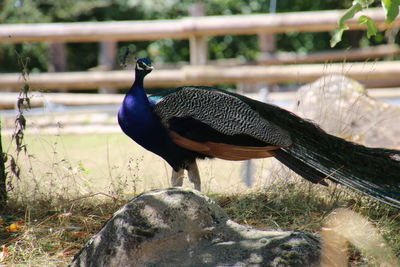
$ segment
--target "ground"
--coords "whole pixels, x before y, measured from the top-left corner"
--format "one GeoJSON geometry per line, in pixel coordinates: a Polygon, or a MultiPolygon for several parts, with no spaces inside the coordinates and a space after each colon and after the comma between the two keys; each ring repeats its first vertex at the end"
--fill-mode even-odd
{"type": "MultiPolygon", "coordinates": [[[[2,215],[0,223],[0,244],[4,251],[0,253],[0,265],[63,266],[70,261],[73,255],[101,226],[111,215],[129,199],[141,192],[155,188],[168,187],[170,169],[160,158],[142,149],[122,134],[96,134],[98,135],[27,136],[28,154],[20,156],[22,171],[22,180],[13,179],[15,188],[10,194],[10,208],[2,215]]],[[[215,160],[204,161],[199,165],[205,192],[224,208],[230,217],[239,223],[251,225],[263,229],[300,230],[318,233],[323,225],[328,214],[337,207],[347,207],[367,217],[375,226],[396,254],[400,256],[400,217],[397,210],[335,186],[327,188],[310,184],[294,177],[291,172],[278,172],[274,162],[268,159],[255,161],[254,186],[248,189],[241,180],[241,169],[244,163],[215,160]]],[[[370,260],[354,249],[351,258],[351,262],[361,264],[370,260]]],[[[9,146],[10,141],[4,138],[4,143],[9,152],[14,150],[9,146]]]]}

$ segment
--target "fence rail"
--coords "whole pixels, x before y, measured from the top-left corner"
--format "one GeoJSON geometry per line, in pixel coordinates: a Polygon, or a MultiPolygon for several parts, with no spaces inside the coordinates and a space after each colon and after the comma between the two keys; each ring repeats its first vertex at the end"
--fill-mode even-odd
{"type": "MultiPolygon", "coordinates": [[[[188,85],[194,85],[199,84],[206,85],[235,84],[241,82],[263,82],[272,84],[277,83],[303,83],[312,81],[324,75],[333,74],[343,74],[355,79],[365,84],[369,82],[377,82],[381,80],[392,80],[399,81],[400,73],[400,61],[393,62],[351,63],[308,64],[273,66],[258,66],[254,65],[232,66],[186,66],[179,69],[173,69],[169,70],[163,69],[157,70],[146,78],[146,87],[155,87],[164,88],[188,85]]],[[[123,70],[121,71],[102,71],[80,72],[48,73],[32,73],[29,77],[29,85],[34,90],[57,89],[81,90],[82,89],[95,89],[103,87],[114,88],[126,88],[130,87],[134,79],[134,72],[131,70],[123,70]]],[[[23,83],[20,74],[0,74],[0,88],[7,88],[8,90],[19,91],[23,83]]]]}
{"type": "Polygon", "coordinates": [[[372,47],[360,48],[356,48],[345,50],[321,51],[306,54],[292,53],[287,53],[278,52],[273,55],[261,56],[258,62],[261,64],[271,65],[288,64],[293,64],[325,62],[336,62],[345,60],[348,61],[353,61],[368,60],[380,58],[391,57],[400,54],[400,50],[398,44],[389,44],[387,45],[380,45],[372,47]]]}
{"type": "MultiPolygon", "coordinates": [[[[118,94],[98,94],[76,93],[45,93],[32,91],[30,94],[30,103],[32,107],[39,107],[49,105],[79,106],[102,105],[120,105],[123,99],[124,95],[118,94]]],[[[391,88],[389,89],[377,88],[366,89],[367,94],[371,97],[385,99],[400,99],[400,88],[391,88]]],[[[19,93],[13,92],[0,92],[0,114],[2,109],[11,109],[15,107],[19,93]]],[[[268,100],[272,102],[288,102],[295,101],[296,97],[296,92],[271,92],[268,96],[268,100]]],[[[246,95],[255,99],[260,98],[260,94],[255,93],[246,95]]]]}
{"type": "MultiPolygon", "coordinates": [[[[321,32],[334,30],[337,26],[337,20],[344,14],[345,10],[331,10],[327,11],[295,12],[288,13],[243,15],[189,17],[176,20],[132,21],[92,22],[58,23],[42,24],[16,24],[0,25],[0,42],[18,43],[23,42],[41,42],[45,41],[58,42],[92,42],[112,40],[117,41],[134,41],[153,40],[169,38],[174,39],[188,39],[193,36],[241,35],[268,33],[279,33],[292,31],[297,32],[321,32]]],[[[384,12],[381,8],[376,9],[372,8],[361,13],[373,18],[379,29],[386,29],[384,12]]],[[[359,14],[353,19],[348,21],[349,29],[365,29],[365,26],[356,24],[359,14]]],[[[390,27],[400,26],[400,19],[396,19],[390,27]]]]}

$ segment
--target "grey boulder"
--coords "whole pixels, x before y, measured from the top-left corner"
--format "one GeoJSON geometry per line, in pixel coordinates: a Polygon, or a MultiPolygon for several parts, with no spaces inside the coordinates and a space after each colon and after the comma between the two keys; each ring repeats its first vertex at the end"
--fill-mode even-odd
{"type": "Polygon", "coordinates": [[[70,266],[309,266],[318,265],[319,261],[320,247],[318,239],[307,233],[302,232],[262,231],[238,224],[229,219],[223,210],[206,196],[195,190],[179,188],[156,190],[141,194],[122,207],[80,251],[74,258],[70,266]]]}

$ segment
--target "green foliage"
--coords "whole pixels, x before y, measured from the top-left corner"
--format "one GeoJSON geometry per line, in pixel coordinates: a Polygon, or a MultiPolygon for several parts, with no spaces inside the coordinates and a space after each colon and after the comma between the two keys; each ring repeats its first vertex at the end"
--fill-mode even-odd
{"type": "Polygon", "coordinates": [[[387,24],[389,24],[394,21],[394,20],[398,15],[399,11],[400,1],[398,0],[382,0],[382,4],[384,9],[385,9],[386,21],[387,24]]]}
{"type": "MultiPolygon", "coordinates": [[[[188,10],[194,1],[186,0],[154,0],[150,1],[134,0],[100,0],[80,1],[70,0],[62,1],[40,0],[5,0],[0,2],[0,23],[38,23],[88,21],[176,19],[188,16],[188,10]]],[[[158,41],[124,42],[119,42],[119,51],[125,51],[125,47],[129,47],[132,54],[137,57],[151,57],[154,61],[174,63],[189,60],[189,45],[187,40],[156,40],[158,41]]],[[[257,36],[218,36],[209,38],[209,59],[235,58],[244,61],[257,59],[259,50],[257,36]]],[[[43,43],[25,43],[21,44],[0,44],[0,72],[19,72],[15,51],[24,57],[29,56],[31,60],[30,65],[33,72],[47,71],[47,63],[48,59],[47,44],[43,43]]],[[[278,50],[303,53],[329,49],[330,33],[306,33],[290,32],[276,35],[276,46],[278,50]]],[[[208,1],[196,1],[203,4],[207,15],[226,15],[264,13],[269,13],[269,1],[249,0],[206,0],[208,1]]],[[[98,43],[68,43],[67,47],[68,71],[81,71],[97,66],[98,43]]],[[[306,0],[302,1],[277,1],[277,12],[290,12],[335,9],[341,9],[347,7],[351,4],[350,0],[341,1],[335,0],[306,0]]],[[[378,44],[384,42],[383,38],[377,38],[370,40],[363,40],[361,34],[354,31],[340,42],[335,49],[354,47],[371,43],[378,44]]],[[[370,35],[373,34],[371,23],[368,19],[363,22],[371,28],[370,35]]],[[[365,0],[359,0],[358,5],[364,6],[365,0]]],[[[388,2],[393,4],[393,0],[388,2]]]]}
{"type": "Polygon", "coordinates": [[[81,16],[92,12],[93,9],[100,7],[105,7],[111,4],[112,1],[102,0],[81,1],[69,0],[60,1],[42,0],[5,0],[0,3],[1,10],[0,15],[0,23],[42,23],[68,21],[74,21],[81,16]]]}
{"type": "Polygon", "coordinates": [[[51,17],[45,14],[44,14],[42,10],[38,8],[38,1],[25,1],[5,0],[0,2],[0,6],[1,10],[0,15],[0,23],[4,24],[7,23],[30,23],[47,22],[51,22],[51,17]]]}
{"type": "Polygon", "coordinates": [[[362,10],[362,7],[360,3],[355,3],[352,7],[348,9],[342,17],[338,20],[338,24],[339,26],[332,38],[330,43],[333,48],[337,43],[341,41],[343,33],[346,30],[350,28],[344,23],[348,20],[354,17],[356,13],[362,10]]]}
{"type": "Polygon", "coordinates": [[[374,0],[354,0],[353,3],[354,4],[360,4],[362,8],[368,8],[372,3],[373,5],[374,0]]]}
{"type": "MultiPolygon", "coordinates": [[[[352,5],[338,21],[338,29],[334,32],[330,41],[331,47],[333,47],[338,43],[342,41],[342,36],[344,31],[350,28],[344,23],[355,16],[355,14],[367,8],[374,3],[374,0],[354,0],[352,5]]],[[[382,0],[382,5],[385,10],[386,23],[389,24],[397,17],[399,12],[400,0],[382,0]]],[[[367,16],[363,15],[359,17],[358,22],[359,25],[365,24],[367,27],[367,37],[370,38],[377,34],[377,29],[372,19],[367,16]]]]}
{"type": "Polygon", "coordinates": [[[367,26],[367,37],[370,38],[373,36],[375,36],[377,33],[377,26],[376,28],[375,24],[371,18],[365,15],[361,15],[358,20],[358,24],[363,25],[361,24],[366,24],[367,26]]]}
{"type": "Polygon", "coordinates": [[[20,44],[0,44],[0,72],[20,72],[20,65],[17,59],[18,55],[23,58],[30,58],[30,66],[32,66],[31,72],[35,72],[42,71],[47,69],[47,63],[48,57],[47,48],[47,44],[43,43],[24,43],[20,44]]]}

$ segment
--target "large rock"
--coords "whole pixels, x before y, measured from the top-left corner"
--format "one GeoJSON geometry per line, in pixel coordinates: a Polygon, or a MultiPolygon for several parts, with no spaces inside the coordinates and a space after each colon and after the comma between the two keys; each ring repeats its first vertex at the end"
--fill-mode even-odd
{"type": "Polygon", "coordinates": [[[310,84],[305,85],[298,90],[295,111],[300,116],[314,121],[329,133],[372,147],[383,147],[395,149],[400,149],[400,111],[400,107],[381,102],[368,96],[363,86],[356,81],[341,75],[327,75],[310,84]]]}
{"type": "Polygon", "coordinates": [[[318,265],[319,260],[319,240],[309,234],[301,232],[262,231],[240,225],[230,220],[219,206],[198,191],[178,188],[147,192],[137,197],[120,209],[86,245],[75,257],[71,266],[196,266],[306,266],[318,265]]]}

